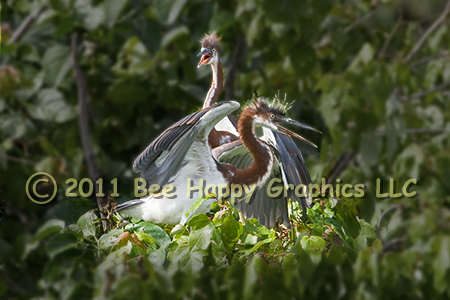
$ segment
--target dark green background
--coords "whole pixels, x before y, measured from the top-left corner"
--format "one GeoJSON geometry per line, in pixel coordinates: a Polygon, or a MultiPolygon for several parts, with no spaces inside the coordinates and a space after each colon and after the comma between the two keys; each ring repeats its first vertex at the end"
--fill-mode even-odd
{"type": "MultiPolygon", "coordinates": [[[[38,284],[47,256],[39,251],[46,242],[35,243],[32,236],[46,220],[57,218],[71,224],[90,208],[95,208],[95,199],[69,199],[64,196],[67,178],[88,178],[78,127],[77,89],[73,78],[70,41],[74,32],[79,35],[78,53],[82,70],[87,79],[91,133],[99,169],[106,182],[118,177],[123,201],[131,197],[134,174],[131,167],[135,157],[163,130],[184,116],[200,108],[211,82],[210,67],[197,68],[199,47],[198,41],[205,32],[215,31],[222,36],[220,55],[224,67],[226,84],[220,100],[232,99],[244,103],[256,89],[264,96],[271,97],[278,93],[295,103],[288,116],[323,131],[323,135],[300,132],[319,146],[318,150],[299,144],[307,159],[307,164],[314,182],[319,183],[345,154],[352,150],[357,154],[340,177],[343,182],[366,184],[369,196],[361,204],[361,215],[374,229],[381,212],[397,204],[402,206],[386,217],[381,233],[383,239],[406,238],[399,253],[376,255],[373,262],[358,272],[358,260],[349,261],[320,283],[319,290],[341,275],[343,279],[340,291],[323,290],[329,298],[375,299],[379,295],[402,299],[449,299],[450,265],[450,117],[450,43],[448,5],[445,1],[342,0],[278,1],[269,0],[225,1],[50,0],[47,7],[18,41],[10,43],[10,39],[25,19],[45,5],[47,1],[2,0],[2,42],[0,64],[0,183],[5,206],[0,231],[0,275],[6,279],[0,282],[0,296],[6,289],[10,298],[45,295],[46,288],[38,284]],[[29,176],[38,171],[48,172],[57,180],[60,190],[57,200],[40,207],[26,198],[24,186],[29,176]],[[421,195],[413,199],[375,199],[376,178],[395,178],[400,186],[410,178],[417,178],[421,185],[413,188],[421,195]],[[229,82],[232,64],[235,70],[233,83],[229,82]]],[[[312,280],[299,283],[307,287],[314,284],[312,280]]]]}

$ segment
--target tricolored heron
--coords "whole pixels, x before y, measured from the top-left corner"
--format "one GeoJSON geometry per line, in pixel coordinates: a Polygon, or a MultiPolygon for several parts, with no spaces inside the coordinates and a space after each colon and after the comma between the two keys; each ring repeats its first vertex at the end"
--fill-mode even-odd
{"type": "MultiPolygon", "coordinates": [[[[201,45],[201,52],[197,55],[201,57],[200,62],[198,64],[198,68],[204,65],[211,65],[212,71],[212,83],[204,102],[203,108],[207,108],[216,103],[219,96],[223,88],[223,72],[222,65],[219,58],[219,43],[221,39],[215,32],[210,35],[206,34],[200,41],[201,45]]],[[[212,148],[231,142],[238,140],[237,124],[237,120],[232,114],[221,119],[212,131],[209,137],[209,143],[212,148]]]]}
{"type": "MultiPolygon", "coordinates": [[[[220,162],[216,160],[208,144],[208,136],[215,125],[227,115],[239,108],[239,103],[232,101],[220,102],[196,112],[184,118],[166,130],[150,144],[147,148],[135,161],[133,167],[134,171],[140,172],[142,178],[152,184],[164,185],[170,184],[176,188],[175,197],[162,196],[157,198],[152,196],[126,202],[117,206],[116,210],[128,216],[136,217],[150,222],[168,224],[185,224],[189,217],[189,209],[198,197],[198,191],[188,195],[188,177],[192,186],[198,186],[201,179],[205,180],[206,184],[223,185],[231,186],[233,184],[261,187],[276,173],[280,173],[280,165],[277,151],[268,143],[258,138],[255,132],[255,127],[260,126],[274,131],[293,136],[306,141],[304,138],[280,126],[279,122],[286,122],[307,128],[309,127],[285,117],[286,107],[277,101],[270,103],[265,100],[255,98],[254,102],[245,108],[239,119],[238,128],[241,142],[253,158],[251,165],[243,169],[239,169],[230,164],[220,162]]],[[[200,213],[208,211],[215,198],[203,202],[196,212],[200,213]]],[[[223,151],[219,148],[215,148],[216,156],[233,155],[232,147],[223,151]]]]}
{"type": "MultiPolygon", "coordinates": [[[[304,184],[308,186],[312,182],[302,155],[292,139],[288,136],[284,135],[263,126],[263,135],[261,139],[274,146],[278,152],[282,166],[281,169],[281,175],[285,183],[295,185],[304,184]]],[[[206,97],[203,107],[205,108],[216,103],[219,95],[223,87],[223,74],[222,65],[219,58],[219,43],[222,38],[213,33],[211,35],[205,34],[204,38],[200,41],[201,45],[201,51],[198,55],[201,57],[198,67],[209,64],[212,68],[213,78],[211,87],[206,97]]],[[[269,227],[274,226],[274,221],[278,219],[280,215],[273,216],[273,212],[279,208],[281,200],[287,203],[288,200],[299,202],[303,209],[303,216],[306,216],[306,209],[310,204],[307,197],[298,197],[293,190],[288,190],[286,197],[282,200],[278,199],[277,202],[272,201],[265,193],[258,195],[251,205],[241,202],[237,206],[246,217],[254,217],[259,219],[261,223],[269,227]],[[263,213],[261,207],[264,207],[263,213]],[[266,216],[264,219],[262,215],[266,216]]],[[[223,118],[211,133],[209,141],[212,148],[218,147],[223,145],[224,150],[236,144],[224,145],[224,142],[238,140],[237,124],[233,115],[223,118]]],[[[240,155],[223,155],[221,160],[232,164],[237,167],[244,168],[251,164],[252,156],[246,153],[244,148],[244,152],[240,151],[240,155]]],[[[281,216],[288,223],[287,204],[283,205],[281,216]]]]}

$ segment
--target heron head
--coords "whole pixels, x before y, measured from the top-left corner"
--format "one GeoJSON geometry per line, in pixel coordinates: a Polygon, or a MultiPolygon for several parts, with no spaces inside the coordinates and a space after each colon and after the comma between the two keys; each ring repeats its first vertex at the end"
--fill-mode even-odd
{"type": "Polygon", "coordinates": [[[211,35],[205,34],[205,36],[200,40],[201,46],[202,46],[201,51],[197,56],[201,56],[200,63],[199,61],[198,68],[203,65],[212,64],[218,63],[219,59],[218,55],[219,49],[219,43],[222,37],[218,37],[216,33],[214,31],[211,35]]]}
{"type": "Polygon", "coordinates": [[[255,97],[252,103],[252,108],[254,116],[254,124],[286,135],[295,137],[299,139],[308,143],[317,148],[317,146],[312,143],[301,136],[281,126],[279,123],[288,123],[292,124],[321,133],[321,132],[311,127],[298,122],[285,116],[285,114],[290,107],[291,106],[281,101],[276,97],[271,101],[261,98],[255,97]]]}

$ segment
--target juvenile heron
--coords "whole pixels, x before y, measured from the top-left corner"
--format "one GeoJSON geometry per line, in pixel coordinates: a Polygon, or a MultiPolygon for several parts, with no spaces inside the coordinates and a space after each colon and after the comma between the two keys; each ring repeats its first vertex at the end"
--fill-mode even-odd
{"type": "MultiPolygon", "coordinates": [[[[208,136],[215,125],[227,115],[239,108],[239,104],[233,101],[221,102],[196,112],[184,118],[166,130],[150,144],[147,148],[135,161],[133,166],[134,172],[140,172],[142,178],[149,183],[161,186],[170,184],[176,188],[175,196],[162,196],[156,197],[151,195],[144,198],[125,202],[115,208],[125,215],[140,218],[150,222],[169,224],[185,224],[192,214],[189,209],[198,197],[199,192],[189,193],[188,182],[189,177],[191,186],[199,186],[199,182],[203,179],[208,184],[232,186],[233,184],[244,185],[258,189],[264,186],[274,173],[280,173],[280,165],[277,151],[268,143],[258,138],[255,132],[255,127],[260,126],[278,132],[296,137],[305,141],[302,137],[280,126],[279,122],[286,122],[307,128],[311,128],[285,117],[286,107],[276,101],[270,103],[265,100],[255,98],[252,104],[245,108],[239,119],[238,128],[240,140],[252,157],[252,162],[248,167],[240,169],[230,164],[220,162],[216,160],[208,144],[208,136]]],[[[235,141],[236,147],[229,147],[222,152],[220,148],[214,151],[216,156],[228,155],[233,156],[233,150],[240,147],[235,141]]],[[[210,199],[203,202],[196,212],[201,213],[207,212],[215,199],[210,199]]]]}
{"type": "MultiPolygon", "coordinates": [[[[260,138],[273,146],[278,151],[280,161],[282,165],[281,171],[281,175],[285,184],[292,184],[297,187],[300,183],[308,186],[312,182],[303,157],[291,137],[284,135],[263,126],[263,136],[260,138]]],[[[233,115],[229,115],[218,123],[212,131],[210,135],[209,142],[212,148],[223,146],[223,150],[217,150],[216,152],[228,150],[239,153],[239,155],[223,155],[219,158],[222,161],[230,163],[236,167],[245,168],[252,162],[252,157],[248,152],[233,148],[239,144],[233,143],[229,145],[224,145],[228,142],[238,141],[239,134],[237,131],[237,124],[236,119],[233,115]]],[[[223,86],[223,74],[222,65],[219,58],[219,45],[221,38],[214,33],[210,35],[206,34],[201,41],[201,52],[197,55],[201,57],[198,67],[205,65],[211,65],[213,77],[211,87],[204,102],[203,109],[216,103],[223,86]]],[[[278,202],[271,201],[267,194],[264,193],[257,196],[250,206],[244,202],[240,202],[237,206],[244,214],[247,217],[256,217],[265,225],[272,227],[280,215],[273,216],[273,211],[278,210],[278,202]],[[267,217],[263,219],[261,216],[263,210],[267,217]]],[[[303,207],[303,216],[306,216],[306,209],[310,204],[307,197],[298,197],[293,190],[288,190],[287,194],[283,201],[287,203],[288,200],[297,202],[303,207]]],[[[287,211],[280,214],[287,223],[288,216],[287,211]]]]}
{"type": "MultiPolygon", "coordinates": [[[[203,108],[209,107],[217,102],[219,96],[223,89],[223,72],[222,65],[219,58],[219,43],[222,37],[218,37],[216,33],[212,33],[211,35],[205,34],[201,41],[201,52],[197,55],[202,57],[197,67],[199,68],[204,65],[211,65],[212,71],[212,83],[204,102],[203,108]]],[[[238,140],[237,123],[237,119],[231,114],[219,121],[212,131],[209,137],[209,143],[212,148],[231,142],[238,140]]]]}

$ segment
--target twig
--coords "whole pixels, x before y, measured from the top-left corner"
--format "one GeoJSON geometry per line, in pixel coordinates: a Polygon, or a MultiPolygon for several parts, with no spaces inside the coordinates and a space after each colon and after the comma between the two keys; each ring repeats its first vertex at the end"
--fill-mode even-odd
{"type": "Polygon", "coordinates": [[[449,0],[446,5],[445,9],[436,21],[426,30],[417,43],[416,43],[411,51],[406,58],[406,61],[409,62],[420,49],[421,49],[429,35],[435,31],[444,21],[447,15],[450,11],[450,0],[449,0]]]}
{"type": "MultiPolygon", "coordinates": [[[[10,278],[9,277],[6,268],[4,268],[2,272],[3,277],[5,282],[8,286],[9,288],[15,292],[20,295],[24,295],[28,293],[27,292],[20,284],[16,283],[16,281],[10,278]]],[[[2,297],[1,299],[3,299],[2,297]]]]}
{"type": "Polygon", "coordinates": [[[326,182],[327,184],[331,184],[335,182],[337,178],[341,175],[348,166],[355,156],[357,152],[353,150],[349,150],[340,157],[331,171],[327,177],[327,181],[326,182]]]}
{"type": "Polygon", "coordinates": [[[382,252],[384,253],[390,251],[400,251],[399,246],[403,244],[406,240],[406,238],[396,238],[394,239],[389,241],[383,244],[382,248],[382,252]]]}
{"type": "Polygon", "coordinates": [[[344,33],[348,33],[349,32],[358,25],[368,19],[374,14],[375,14],[376,10],[375,8],[368,13],[362,17],[358,19],[353,23],[349,25],[349,26],[344,29],[344,33]]]}
{"type": "Polygon", "coordinates": [[[7,155],[0,155],[3,157],[7,159],[8,160],[20,163],[27,164],[32,164],[32,165],[36,164],[36,162],[29,160],[21,158],[11,156],[7,155]]]}
{"type": "Polygon", "coordinates": [[[234,49],[233,55],[227,76],[225,84],[225,99],[228,100],[232,99],[233,97],[234,86],[236,73],[245,41],[245,37],[242,33],[238,38],[234,49]]]}
{"type": "Polygon", "coordinates": [[[30,13],[20,25],[18,29],[14,31],[13,36],[8,40],[8,44],[11,44],[20,41],[20,40],[26,32],[40,15],[40,14],[46,10],[49,6],[48,4],[45,4],[38,9],[30,13]]]}
{"type": "Polygon", "coordinates": [[[395,209],[397,209],[401,206],[397,205],[394,205],[396,206],[393,206],[384,211],[380,216],[377,225],[377,229],[376,234],[378,239],[383,242],[380,231],[381,231],[381,225],[382,221],[386,215],[390,212],[395,209]]]}
{"type": "Polygon", "coordinates": [[[406,240],[406,238],[395,238],[389,241],[384,241],[381,236],[381,225],[382,221],[386,215],[390,212],[395,209],[400,209],[401,207],[400,205],[396,205],[391,207],[382,213],[379,218],[377,225],[377,229],[376,233],[377,237],[383,244],[382,249],[382,253],[384,253],[388,251],[397,251],[399,250],[399,246],[403,244],[406,240]]]}
{"type": "Polygon", "coordinates": [[[450,86],[450,82],[446,82],[433,88],[432,89],[417,93],[410,96],[403,96],[396,98],[400,101],[413,100],[422,98],[436,92],[441,92],[445,90],[446,88],[450,86]]]}
{"type": "Polygon", "coordinates": [[[425,64],[431,61],[440,59],[445,57],[450,56],[450,51],[445,51],[441,53],[433,56],[431,56],[425,57],[413,63],[410,68],[413,69],[423,64],[425,64]]]}
{"type": "Polygon", "coordinates": [[[409,129],[408,128],[407,133],[413,134],[418,133],[450,133],[450,129],[442,128],[414,128],[413,129],[409,129]]]}
{"type": "Polygon", "coordinates": [[[393,36],[395,35],[401,24],[403,19],[402,13],[400,11],[400,15],[391,33],[390,32],[384,43],[382,48],[379,53],[378,58],[379,59],[384,56],[384,54],[393,36]]]}
{"type": "MultiPolygon", "coordinates": [[[[71,47],[73,63],[73,70],[75,81],[77,87],[79,110],[79,125],[83,151],[87,166],[89,175],[92,181],[96,182],[100,175],[96,161],[94,149],[92,144],[91,133],[89,123],[88,97],[87,84],[79,64],[77,52],[78,42],[78,33],[74,32],[72,36],[72,43],[71,47]]],[[[97,204],[102,218],[106,218],[106,215],[102,212],[107,211],[108,203],[108,199],[105,197],[97,197],[97,204]]],[[[108,223],[104,220],[102,222],[104,232],[108,231],[108,223]]],[[[99,190],[98,185],[96,183],[95,185],[96,194],[99,190]]]]}

